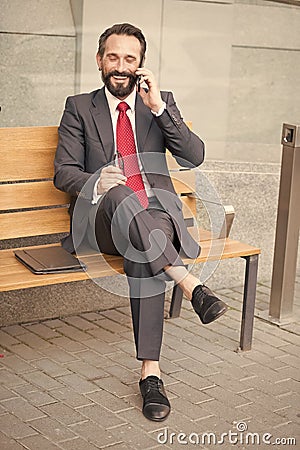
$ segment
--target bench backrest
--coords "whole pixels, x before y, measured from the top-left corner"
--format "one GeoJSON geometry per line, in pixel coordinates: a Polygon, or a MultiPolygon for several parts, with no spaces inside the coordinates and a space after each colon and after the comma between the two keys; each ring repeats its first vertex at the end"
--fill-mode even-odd
{"type": "MultiPolygon", "coordinates": [[[[68,211],[69,195],[56,189],[52,183],[54,168],[53,162],[58,138],[57,127],[20,127],[16,128],[0,128],[0,239],[10,239],[69,232],[69,218],[68,211]]],[[[191,170],[182,170],[171,155],[167,155],[168,164],[176,191],[181,196],[185,206],[184,213],[186,218],[192,217],[196,210],[195,199],[190,196],[195,190],[195,173],[191,170]]]]}

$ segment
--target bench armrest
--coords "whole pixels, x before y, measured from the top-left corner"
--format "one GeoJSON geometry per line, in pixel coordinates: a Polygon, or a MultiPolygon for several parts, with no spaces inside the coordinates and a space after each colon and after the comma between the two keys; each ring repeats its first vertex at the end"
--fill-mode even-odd
{"type": "Polygon", "coordinates": [[[214,239],[221,239],[228,238],[232,227],[235,215],[235,211],[233,205],[224,205],[218,202],[209,200],[202,198],[198,195],[194,194],[189,194],[188,197],[201,201],[203,205],[205,205],[207,212],[217,217],[218,226],[217,229],[213,230],[213,235],[214,239]],[[216,209],[219,211],[216,213],[216,209]]]}

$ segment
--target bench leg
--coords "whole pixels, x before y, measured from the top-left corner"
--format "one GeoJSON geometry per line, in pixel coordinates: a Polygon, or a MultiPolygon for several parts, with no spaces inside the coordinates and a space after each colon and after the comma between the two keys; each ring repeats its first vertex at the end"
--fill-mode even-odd
{"type": "Polygon", "coordinates": [[[251,349],[253,329],[254,315],[255,302],[256,292],[257,278],[258,262],[258,255],[254,255],[245,257],[246,261],[245,279],[244,288],[243,303],[242,318],[240,340],[240,350],[247,351],[251,349]]]}
{"type": "MultiPolygon", "coordinates": [[[[181,307],[183,298],[183,292],[179,286],[175,284],[173,288],[171,302],[169,312],[169,318],[176,318],[180,316],[181,307]]],[[[188,269],[188,264],[184,266],[188,269]]]]}
{"type": "Polygon", "coordinates": [[[169,318],[176,318],[180,316],[181,307],[183,298],[183,292],[179,286],[178,285],[174,285],[172,295],[170,307],[169,312],[169,318]]]}

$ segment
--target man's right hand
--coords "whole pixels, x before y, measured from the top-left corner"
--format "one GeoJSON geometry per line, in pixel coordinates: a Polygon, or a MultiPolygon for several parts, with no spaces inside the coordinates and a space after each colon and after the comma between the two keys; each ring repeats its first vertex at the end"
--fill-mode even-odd
{"type": "Polygon", "coordinates": [[[118,167],[116,167],[111,165],[102,169],[100,177],[98,183],[97,187],[97,191],[98,195],[104,194],[106,192],[113,187],[122,184],[120,185],[125,185],[128,178],[124,176],[122,170],[118,167]]]}

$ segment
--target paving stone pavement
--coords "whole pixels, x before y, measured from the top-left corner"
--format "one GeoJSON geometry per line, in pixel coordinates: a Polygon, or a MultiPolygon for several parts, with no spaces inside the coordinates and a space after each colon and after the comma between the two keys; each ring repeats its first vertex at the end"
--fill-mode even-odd
{"type": "MultiPolygon", "coordinates": [[[[172,406],[172,412],[164,423],[150,422],[142,416],[138,385],[140,363],[135,359],[129,307],[89,313],[32,323],[12,325],[0,328],[0,448],[4,450],[55,450],[137,449],[222,448],[254,449],[271,448],[268,442],[276,448],[300,448],[299,424],[300,416],[299,368],[300,330],[296,319],[299,315],[300,299],[300,275],[297,274],[295,299],[295,322],[282,328],[256,317],[255,322],[253,349],[248,352],[237,352],[240,326],[242,287],[221,289],[217,292],[230,306],[229,312],[216,322],[206,327],[202,325],[186,301],[180,318],[165,321],[165,331],[161,364],[164,380],[172,406]]],[[[259,283],[257,293],[257,313],[268,308],[271,283],[259,283]]]]}

